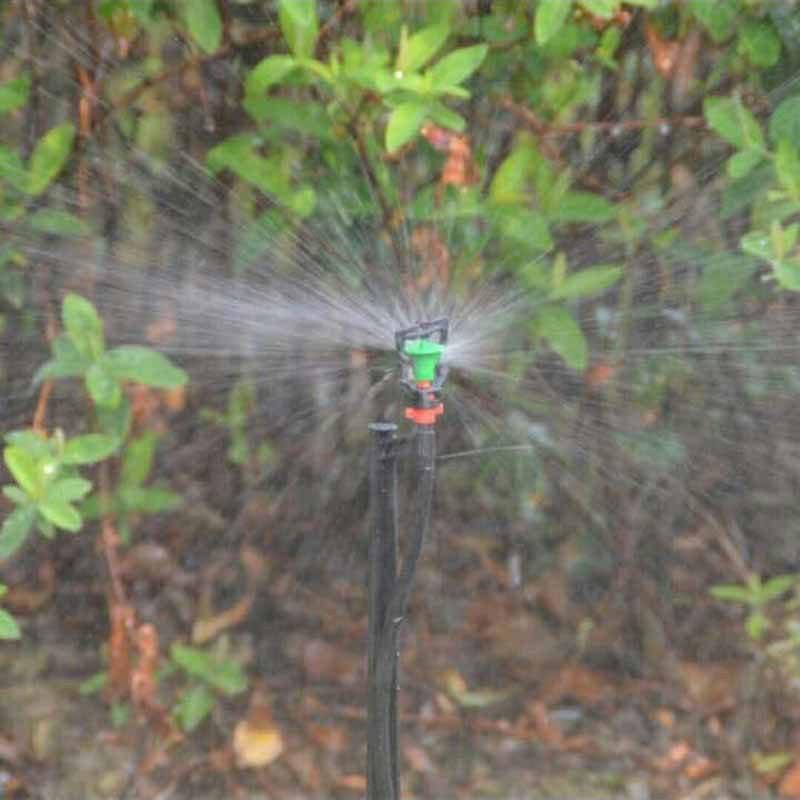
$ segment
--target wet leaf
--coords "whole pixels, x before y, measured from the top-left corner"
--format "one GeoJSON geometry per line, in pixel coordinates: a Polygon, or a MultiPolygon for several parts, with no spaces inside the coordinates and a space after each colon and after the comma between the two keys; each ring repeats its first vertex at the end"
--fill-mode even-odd
{"type": "Polygon", "coordinates": [[[734,33],[737,16],[737,9],[735,3],[725,2],[709,2],[709,0],[690,0],[690,7],[693,14],[708,30],[713,40],[719,44],[734,33]]]}
{"type": "Polygon", "coordinates": [[[122,398],[122,390],[119,382],[105,369],[101,363],[92,363],[87,370],[85,376],[87,390],[94,403],[98,406],[113,408],[119,405],[122,398]]]}
{"type": "Polygon", "coordinates": [[[449,35],[449,26],[445,24],[437,24],[422,29],[409,37],[404,27],[396,64],[396,69],[403,74],[417,71],[421,68],[439,51],[446,41],[449,35]]]}
{"type": "Polygon", "coordinates": [[[44,498],[38,505],[38,509],[42,516],[58,528],[74,532],[79,531],[83,523],[82,517],[75,507],[68,502],[55,498],[44,498]]]}
{"type": "Polygon", "coordinates": [[[417,135],[427,115],[427,109],[424,104],[412,101],[399,105],[392,111],[387,124],[385,139],[386,149],[390,152],[397,150],[417,135]]]}
{"type": "Polygon", "coordinates": [[[621,267],[609,265],[597,265],[579,271],[567,276],[560,285],[551,292],[551,299],[570,299],[587,297],[603,291],[616,283],[622,277],[623,271],[621,267]]]}
{"type": "Polygon", "coordinates": [[[119,440],[105,434],[86,434],[69,440],[65,446],[62,458],[63,464],[74,465],[92,464],[103,460],[113,454],[119,446],[119,440]]]}
{"type": "Polygon", "coordinates": [[[0,607],[0,640],[13,640],[21,638],[21,632],[17,622],[12,615],[0,607]]]}
{"type": "Polygon", "coordinates": [[[787,98],[780,103],[772,114],[769,123],[769,131],[772,141],[776,144],[782,139],[795,144],[800,143],[800,94],[787,98]]]}
{"type": "Polygon", "coordinates": [[[756,149],[746,149],[736,153],[727,161],[727,170],[728,174],[732,179],[736,180],[744,177],[763,161],[764,157],[763,151],[756,149]]]}
{"type": "Polygon", "coordinates": [[[537,7],[534,27],[536,43],[543,46],[560,31],[566,21],[572,8],[572,0],[541,0],[537,7]]]}
{"type": "Polygon", "coordinates": [[[279,0],[278,9],[281,29],[292,52],[298,58],[310,58],[313,54],[318,32],[318,21],[315,0],[279,0]]]}
{"type": "Polygon", "coordinates": [[[37,514],[36,506],[31,505],[17,507],[6,517],[0,530],[0,560],[7,559],[21,548],[31,533],[37,514]]]}
{"type": "Polygon", "coordinates": [[[4,458],[7,467],[18,484],[31,496],[36,496],[39,491],[41,479],[39,465],[33,456],[25,449],[15,446],[5,447],[4,458]]]}
{"type": "Polygon", "coordinates": [[[247,686],[247,680],[238,663],[231,659],[220,659],[212,653],[196,648],[174,643],[171,648],[170,652],[173,661],[191,676],[200,678],[226,694],[233,695],[245,690],[247,686]]]}
{"type": "Polygon", "coordinates": [[[30,87],[30,76],[26,74],[10,80],[0,85],[0,113],[4,113],[16,110],[24,106],[27,101],[30,87]]]}
{"type": "Polygon", "coordinates": [[[62,319],[64,327],[75,349],[83,356],[90,359],[95,359],[101,355],[105,347],[103,331],[103,324],[94,307],[89,301],[78,295],[70,293],[64,299],[62,309],[62,319]]]}
{"type": "Polygon", "coordinates": [[[438,88],[460,84],[476,71],[485,58],[488,51],[488,46],[483,44],[458,49],[450,53],[434,65],[429,72],[434,87],[438,88]]]}
{"type": "Polygon", "coordinates": [[[616,215],[616,206],[601,196],[589,192],[571,191],[566,193],[553,213],[554,220],[561,222],[576,222],[599,223],[613,219],[616,215]]]}
{"type": "Polygon", "coordinates": [[[159,388],[170,388],[186,383],[187,377],[185,371],[173,365],[167,357],[160,353],[149,348],[138,346],[121,346],[107,352],[102,359],[102,363],[109,373],[118,379],[134,381],[147,385],[159,388]]]}
{"type": "Polygon", "coordinates": [[[222,33],[222,24],[216,0],[186,0],[185,9],[187,26],[192,36],[205,52],[212,53],[219,49],[222,33]]]}
{"type": "Polygon", "coordinates": [[[246,80],[246,94],[254,96],[263,94],[269,88],[279,82],[298,66],[294,57],[286,55],[273,55],[265,58],[254,67],[249,73],[246,80]]]}
{"type": "Polygon", "coordinates": [[[553,350],[564,359],[568,366],[579,371],[585,370],[588,362],[588,346],[585,338],[577,323],[567,310],[559,306],[549,306],[540,310],[535,321],[536,328],[538,335],[545,339],[553,350]]]}
{"type": "Polygon", "coordinates": [[[757,66],[764,68],[772,67],[779,61],[781,50],[781,43],[772,25],[766,20],[747,19],[738,27],[738,37],[739,51],[746,55],[749,60],[757,66]]]}
{"type": "Polygon", "coordinates": [[[88,229],[84,222],[76,216],[68,212],[55,209],[41,209],[29,217],[28,222],[32,229],[45,234],[73,237],[84,235],[88,229]]]}
{"type": "Polygon", "coordinates": [[[45,501],[68,502],[73,502],[81,499],[92,490],[92,482],[79,477],[58,479],[48,486],[45,495],[45,501]]]}
{"type": "Polygon", "coordinates": [[[178,703],[174,709],[174,713],[182,730],[189,732],[194,731],[208,715],[217,703],[214,695],[206,684],[198,683],[191,686],[182,694],[178,703]]]}
{"type": "Polygon", "coordinates": [[[704,106],[704,115],[710,127],[720,136],[734,146],[744,149],[763,149],[765,145],[762,132],[758,122],[749,109],[744,106],[739,98],[716,97],[706,99],[704,106]]]}
{"type": "Polygon", "coordinates": [[[28,172],[27,192],[33,196],[37,196],[43,193],[63,168],[71,151],[75,134],[75,129],[73,125],[66,123],[49,130],[37,143],[31,157],[28,172]]]}

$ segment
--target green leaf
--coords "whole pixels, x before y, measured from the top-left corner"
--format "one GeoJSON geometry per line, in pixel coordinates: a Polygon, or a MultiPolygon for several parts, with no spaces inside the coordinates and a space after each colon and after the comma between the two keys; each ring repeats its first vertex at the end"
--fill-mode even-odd
{"type": "Polygon", "coordinates": [[[733,34],[737,18],[737,10],[736,5],[728,0],[690,0],[690,8],[695,17],[707,28],[712,38],[716,43],[720,43],[733,34]]]}
{"type": "Polygon", "coordinates": [[[6,181],[11,185],[20,191],[27,192],[28,186],[28,173],[18,153],[6,147],[0,146],[0,178],[6,181]]]}
{"type": "Polygon", "coordinates": [[[246,95],[261,95],[273,85],[278,83],[298,66],[294,57],[286,55],[273,55],[265,58],[254,67],[248,74],[245,85],[246,89],[246,95]]]}
{"type": "Polygon", "coordinates": [[[545,44],[561,30],[572,8],[572,0],[540,0],[536,12],[534,27],[536,43],[541,46],[545,44]]]}
{"type": "Polygon", "coordinates": [[[736,153],[727,161],[727,173],[732,179],[737,180],[746,176],[765,159],[763,151],[756,149],[746,149],[736,153]]]}
{"type": "Polygon", "coordinates": [[[61,334],[55,338],[52,344],[54,358],[41,366],[34,376],[33,382],[35,386],[45,380],[66,377],[74,377],[84,374],[89,363],[86,357],[80,353],[67,335],[61,334]]]}
{"type": "Polygon", "coordinates": [[[30,500],[30,496],[17,486],[12,484],[10,484],[2,487],[3,494],[16,505],[26,505],[30,500]]]}
{"type": "Polygon", "coordinates": [[[396,107],[392,112],[388,120],[385,137],[385,144],[387,151],[394,152],[416,136],[427,115],[427,109],[425,105],[417,102],[407,102],[396,107]]]}
{"type": "Polygon", "coordinates": [[[98,406],[95,410],[99,425],[100,430],[106,435],[120,442],[125,440],[129,432],[132,416],[131,404],[128,398],[123,395],[121,402],[115,407],[98,406]]]}
{"type": "Polygon", "coordinates": [[[395,69],[404,75],[418,71],[438,52],[447,40],[450,30],[447,24],[441,23],[424,28],[409,37],[404,26],[401,35],[401,39],[395,69]]]}
{"type": "Polygon", "coordinates": [[[13,510],[4,521],[0,533],[0,561],[7,559],[21,548],[31,533],[37,514],[37,506],[32,505],[20,506],[13,510]]]}
{"type": "Polygon", "coordinates": [[[580,0],[580,3],[586,11],[593,15],[606,19],[610,19],[619,9],[621,0],[580,0]]]}
{"type": "Polygon", "coordinates": [[[118,381],[108,373],[101,363],[94,362],[90,365],[85,376],[87,390],[94,403],[98,406],[109,407],[116,407],[122,399],[122,390],[118,381]]]}
{"type": "Polygon", "coordinates": [[[783,595],[793,587],[797,582],[796,576],[792,575],[780,575],[772,578],[762,585],[760,593],[760,600],[765,603],[778,598],[783,595]]]}
{"type": "Polygon", "coordinates": [[[772,261],[773,275],[781,287],[791,291],[800,291],[800,262],[794,261],[772,261]]]}
{"type": "Polygon", "coordinates": [[[800,142],[800,94],[784,99],[777,107],[769,120],[769,132],[772,140],[776,145],[782,138],[794,144],[800,142]]]}
{"type": "Polygon", "coordinates": [[[11,614],[3,609],[0,609],[0,640],[13,640],[21,638],[21,632],[18,624],[11,614]]]}
{"type": "Polygon", "coordinates": [[[436,124],[442,127],[459,132],[463,131],[466,126],[466,121],[462,116],[448,108],[438,101],[434,101],[430,105],[428,109],[430,117],[436,124]]]}
{"type": "Polygon", "coordinates": [[[133,381],[159,388],[171,388],[185,384],[187,380],[187,375],[185,371],[176,366],[164,355],[150,348],[138,346],[121,346],[106,352],[101,362],[111,375],[118,379],[133,381]]]}
{"type": "Polygon", "coordinates": [[[153,459],[158,439],[154,432],[150,431],[129,442],[124,453],[120,473],[119,482],[121,486],[134,487],[142,485],[147,478],[152,467],[153,459]]]}
{"type": "Polygon", "coordinates": [[[208,715],[216,704],[216,699],[210,689],[204,684],[198,683],[189,687],[182,695],[174,710],[175,715],[183,731],[188,732],[194,731],[208,715]]]}
{"type": "Polygon", "coordinates": [[[47,234],[74,237],[84,235],[88,229],[81,219],[71,213],[55,209],[41,209],[28,218],[28,223],[33,230],[47,234]]]}
{"type": "Polygon", "coordinates": [[[81,516],[75,507],[68,502],[56,499],[47,499],[42,501],[38,505],[38,509],[44,518],[60,529],[64,529],[73,532],[79,531],[83,522],[81,516]]]}
{"type": "Polygon", "coordinates": [[[45,495],[45,501],[53,501],[70,503],[81,499],[92,490],[92,482],[79,477],[71,477],[57,480],[48,486],[45,495]]]}
{"type": "Polygon", "coordinates": [[[758,122],[751,112],[738,99],[719,97],[707,98],[704,104],[704,115],[710,127],[720,136],[731,144],[741,149],[752,148],[764,149],[765,145],[762,132],[758,122]]]}
{"type": "Polygon", "coordinates": [[[576,191],[570,191],[564,195],[554,212],[553,217],[555,221],[564,222],[576,222],[597,223],[609,221],[616,216],[616,207],[602,196],[588,192],[576,191]]]}
{"type": "Polygon", "coordinates": [[[560,306],[546,306],[538,312],[535,322],[536,330],[539,336],[546,340],[552,349],[573,369],[577,371],[585,371],[588,360],[588,348],[586,340],[578,324],[566,309],[560,306]]]}
{"type": "Polygon", "coordinates": [[[97,463],[111,456],[119,448],[119,440],[107,435],[92,433],[72,438],[66,443],[62,456],[62,463],[69,465],[84,465],[97,463]]]}
{"type": "Polygon", "coordinates": [[[596,265],[567,276],[562,283],[551,292],[551,299],[570,299],[587,297],[603,291],[613,285],[621,278],[623,271],[621,267],[609,265],[596,265]]]}
{"type": "Polygon", "coordinates": [[[554,246],[547,221],[541,214],[523,207],[506,207],[500,206],[492,209],[492,217],[502,233],[502,236],[517,243],[524,245],[528,252],[534,251],[547,252],[554,246]]]}
{"type": "Polygon", "coordinates": [[[79,694],[83,696],[87,696],[98,693],[104,689],[108,682],[108,674],[106,671],[102,671],[95,674],[81,683],[79,687],[79,694]]]}
{"type": "Polygon", "coordinates": [[[222,24],[216,0],[186,0],[185,7],[186,23],[190,33],[194,39],[206,53],[214,53],[219,49],[222,35],[222,24]]]}
{"type": "Polygon", "coordinates": [[[63,168],[72,148],[75,134],[75,129],[73,125],[66,123],[50,129],[37,143],[31,157],[28,172],[28,179],[27,192],[34,196],[40,195],[50,184],[63,168]]]}
{"type": "Polygon", "coordinates": [[[30,76],[26,74],[8,81],[0,85],[0,113],[4,113],[16,110],[23,107],[26,104],[30,87],[30,76]]]}
{"type": "Polygon", "coordinates": [[[126,509],[130,511],[137,511],[145,513],[164,513],[175,509],[181,506],[183,501],[182,497],[174,492],[156,487],[123,487],[120,491],[120,497],[126,509]]]}
{"type": "Polygon", "coordinates": [[[727,584],[713,586],[710,591],[713,597],[723,600],[742,603],[747,605],[751,605],[752,595],[751,590],[747,587],[736,585],[728,585],[727,584]]]}
{"type": "Polygon", "coordinates": [[[766,21],[747,19],[738,29],[738,37],[739,51],[744,54],[754,65],[765,68],[773,67],[779,61],[781,50],[781,42],[772,25],[766,21]]]}
{"type": "Polygon", "coordinates": [[[93,360],[101,355],[105,347],[103,331],[103,324],[91,302],[78,295],[70,293],[64,299],[62,309],[62,318],[64,327],[76,350],[85,357],[93,360]]]}
{"type": "Polygon", "coordinates": [[[782,186],[794,200],[800,199],[800,155],[797,149],[797,144],[785,139],[781,139],[778,144],[775,159],[775,171],[782,186]]]}
{"type": "Polygon", "coordinates": [[[461,83],[476,71],[487,55],[488,45],[480,44],[455,50],[443,58],[430,69],[429,73],[434,86],[453,86],[461,83]]]}
{"type": "Polygon", "coordinates": [[[758,611],[750,614],[745,622],[745,628],[749,636],[752,640],[757,641],[769,630],[770,623],[766,616],[758,611]]]}
{"type": "Polygon", "coordinates": [[[4,460],[10,472],[19,485],[30,495],[34,497],[38,494],[41,480],[39,465],[34,457],[25,449],[15,446],[5,447],[4,454],[4,460]]]}
{"type": "Polygon", "coordinates": [[[247,680],[239,664],[231,659],[221,660],[212,653],[196,648],[174,643],[170,651],[172,660],[188,674],[206,681],[210,685],[229,695],[233,695],[242,691],[247,688],[247,680]]]}
{"type": "Polygon", "coordinates": [[[315,0],[278,0],[279,8],[279,18],[282,31],[293,54],[298,58],[306,59],[313,56],[315,46],[318,33],[318,21],[315,0]]]}

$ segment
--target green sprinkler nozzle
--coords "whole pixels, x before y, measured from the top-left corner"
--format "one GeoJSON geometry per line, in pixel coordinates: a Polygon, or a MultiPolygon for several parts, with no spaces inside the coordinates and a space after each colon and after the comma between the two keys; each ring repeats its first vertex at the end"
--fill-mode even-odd
{"type": "Polygon", "coordinates": [[[426,339],[418,338],[404,341],[403,353],[409,357],[411,361],[413,375],[416,382],[433,382],[437,373],[437,368],[445,348],[443,344],[426,339]]]}

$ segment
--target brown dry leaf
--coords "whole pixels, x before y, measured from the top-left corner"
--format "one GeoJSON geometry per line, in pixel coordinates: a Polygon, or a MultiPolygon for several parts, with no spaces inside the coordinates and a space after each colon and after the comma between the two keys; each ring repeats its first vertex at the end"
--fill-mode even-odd
{"type": "Polygon", "coordinates": [[[308,678],[315,682],[332,682],[347,686],[355,686],[361,681],[363,676],[362,659],[345,650],[320,639],[312,639],[303,643],[301,653],[302,664],[308,678]]]}
{"type": "Polygon", "coordinates": [[[780,781],[778,788],[778,793],[781,798],[800,798],[800,760],[797,760],[784,774],[780,781]]]}
{"type": "Polygon", "coordinates": [[[110,630],[108,650],[108,688],[112,698],[119,698],[124,696],[128,693],[131,674],[130,638],[135,622],[134,610],[129,606],[113,602],[110,608],[110,630]]]}
{"type": "Polygon", "coordinates": [[[691,759],[688,764],[684,767],[683,774],[690,780],[694,781],[705,780],[720,771],[720,764],[704,756],[698,755],[691,759]]]}
{"type": "Polygon", "coordinates": [[[654,720],[660,725],[665,728],[670,729],[674,728],[676,719],[675,714],[672,710],[662,708],[656,710],[653,715],[654,720]]]}
{"type": "Polygon", "coordinates": [[[177,386],[172,388],[163,390],[164,405],[170,412],[175,413],[184,410],[186,403],[186,386],[177,386]]]}
{"type": "Polygon", "coordinates": [[[425,750],[417,745],[407,745],[403,749],[406,762],[408,763],[412,770],[425,774],[435,774],[437,768],[434,764],[425,750]]]}
{"type": "Polygon", "coordinates": [[[653,25],[649,19],[645,19],[644,31],[653,64],[658,73],[667,80],[671,79],[674,74],[680,52],[680,45],[678,41],[664,39],[653,25]]]}
{"type": "Polygon", "coordinates": [[[440,181],[440,186],[452,185],[462,187],[477,181],[478,173],[473,160],[468,138],[465,136],[427,122],[421,129],[422,134],[437,151],[448,153],[448,158],[443,169],[440,181]]]}
{"type": "Polygon", "coordinates": [[[284,747],[283,739],[280,732],[273,722],[272,711],[267,694],[258,687],[252,693],[246,717],[237,723],[233,736],[233,748],[237,765],[241,768],[257,768],[265,766],[273,762],[283,753],[284,747]]]}
{"type": "Polygon", "coordinates": [[[544,743],[560,750],[579,750],[584,748],[588,742],[582,736],[566,737],[558,724],[552,720],[545,705],[538,701],[533,701],[526,704],[525,715],[526,724],[521,728],[531,732],[544,743]]]}
{"type": "Polygon", "coordinates": [[[366,791],[366,776],[359,774],[352,774],[339,777],[336,782],[336,787],[345,790],[358,793],[362,793],[366,791]]]}
{"type": "Polygon", "coordinates": [[[693,708],[709,712],[729,709],[734,706],[740,679],[741,664],[737,662],[715,663],[699,663],[683,661],[676,664],[676,675],[693,708]]]}
{"type": "Polygon", "coordinates": [[[149,324],[145,330],[145,337],[150,344],[159,345],[167,342],[174,337],[177,331],[177,324],[173,310],[166,310],[162,312],[161,316],[149,324]]]}
{"type": "Polygon", "coordinates": [[[239,624],[245,620],[252,606],[255,596],[255,592],[249,591],[246,595],[229,608],[211,617],[207,617],[196,620],[192,628],[192,642],[199,645],[207,643],[215,638],[223,631],[239,624]]]}
{"type": "Polygon", "coordinates": [[[32,587],[18,585],[10,587],[3,598],[3,603],[13,611],[24,613],[37,611],[45,605],[52,596],[55,589],[55,570],[53,564],[50,560],[44,560],[37,570],[40,585],[32,587]]]}
{"type": "Polygon", "coordinates": [[[616,368],[610,363],[601,361],[595,364],[586,371],[584,378],[587,385],[593,388],[598,388],[607,384],[613,379],[616,373],[616,368]]]}
{"type": "Polygon", "coordinates": [[[335,754],[339,754],[345,751],[349,745],[349,737],[347,731],[342,726],[334,725],[325,725],[314,723],[310,723],[307,727],[308,733],[312,741],[320,747],[327,751],[335,754]]]}
{"type": "Polygon", "coordinates": [[[411,238],[412,245],[415,251],[420,258],[423,268],[421,274],[414,280],[414,288],[423,290],[428,288],[436,282],[441,285],[447,285],[449,279],[450,261],[450,254],[447,246],[433,227],[422,226],[415,229],[411,238]]]}
{"type": "Polygon", "coordinates": [[[579,664],[568,664],[545,681],[539,693],[539,701],[546,706],[554,705],[565,699],[570,698],[585,706],[591,706],[612,696],[617,687],[615,681],[607,674],[590,669],[579,664]]]}

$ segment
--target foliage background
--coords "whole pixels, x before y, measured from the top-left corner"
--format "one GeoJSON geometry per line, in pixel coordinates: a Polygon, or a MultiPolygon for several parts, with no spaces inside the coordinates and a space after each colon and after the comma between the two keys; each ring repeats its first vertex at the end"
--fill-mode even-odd
{"type": "MultiPolygon", "coordinates": [[[[277,382],[248,359],[246,344],[210,365],[202,354],[176,356],[189,375],[156,358],[182,321],[157,304],[158,287],[253,280],[260,262],[300,262],[309,250],[325,270],[344,242],[359,268],[394,274],[393,283],[421,293],[431,284],[463,300],[488,287],[528,298],[500,328],[503,358],[492,366],[512,379],[464,378],[454,388],[454,406],[468,424],[442,431],[446,449],[533,444],[523,455],[501,451],[443,468],[437,497],[444,578],[473,587],[474,605],[446,607],[420,624],[420,641],[445,625],[451,641],[463,641],[449,668],[467,684],[504,684],[508,680],[547,695],[547,676],[568,664],[671,686],[692,709],[721,706],[735,721],[695,752],[714,765],[709,774],[765,774],[764,781],[791,780],[793,713],[774,709],[794,695],[793,581],[768,582],[797,568],[795,290],[800,288],[800,16],[792,3],[766,0],[540,0],[540,2],[5,2],[0,56],[0,291],[6,461],[10,473],[0,551],[5,579],[5,634],[51,630],[69,610],[75,637],[89,636],[82,674],[105,673],[105,696],[120,720],[133,708],[147,731],[199,730],[208,751],[262,711],[284,675],[341,684],[342,663],[320,667],[308,644],[343,642],[354,629],[324,610],[334,603],[359,620],[363,615],[365,481],[353,455],[365,446],[365,424],[377,408],[332,403],[341,396],[359,397],[371,388],[359,361],[332,385],[302,376],[277,382]],[[134,366],[110,367],[104,335],[114,345],[148,346],[134,366]],[[88,308],[70,315],[66,292],[88,297],[103,322],[88,308]],[[23,588],[47,575],[43,598],[27,607],[23,588]],[[702,682],[728,686],[730,696],[708,699],[702,682]],[[135,674],[155,685],[139,696],[130,687],[135,674]],[[86,362],[63,366],[85,340],[86,362]],[[730,686],[712,671],[730,665],[730,686]]],[[[442,671],[410,645],[419,676],[442,671]]],[[[414,772],[421,792],[442,788],[424,768],[414,772]]],[[[381,413],[397,413],[397,398],[381,396],[381,413]]],[[[319,790],[340,767],[330,767],[308,791],[319,790]]],[[[682,761],[675,780],[694,780],[682,761]]]]}

